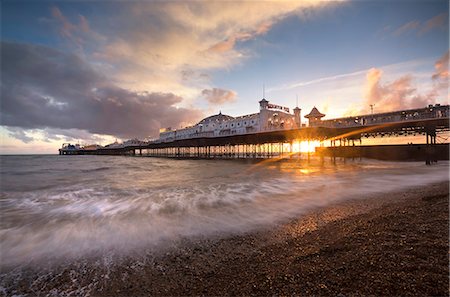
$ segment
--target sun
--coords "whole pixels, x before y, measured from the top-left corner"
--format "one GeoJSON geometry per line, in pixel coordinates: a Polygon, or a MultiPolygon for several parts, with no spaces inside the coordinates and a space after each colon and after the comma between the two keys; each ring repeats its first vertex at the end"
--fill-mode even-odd
{"type": "Polygon", "coordinates": [[[295,141],[292,147],[293,153],[299,153],[297,152],[304,153],[311,152],[315,152],[315,148],[320,146],[320,142],[318,141],[295,141]]]}

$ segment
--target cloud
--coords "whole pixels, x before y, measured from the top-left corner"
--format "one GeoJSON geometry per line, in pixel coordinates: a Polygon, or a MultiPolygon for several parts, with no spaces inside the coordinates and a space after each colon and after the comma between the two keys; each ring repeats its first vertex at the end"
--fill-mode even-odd
{"type": "Polygon", "coordinates": [[[225,40],[211,46],[208,50],[209,51],[217,53],[222,53],[230,51],[234,49],[236,42],[241,41],[245,41],[251,39],[268,32],[273,24],[272,21],[264,21],[259,24],[257,24],[255,28],[252,28],[247,30],[243,30],[239,32],[232,35],[225,40]]]}
{"type": "MultiPolygon", "coordinates": [[[[61,26],[59,31],[62,36],[69,39],[73,39],[74,38],[73,33],[77,30],[77,26],[71,23],[63,14],[60,9],[56,7],[52,7],[51,10],[52,15],[54,19],[55,19],[59,22],[61,26]]],[[[79,40],[75,40],[76,44],[79,40]]]]}
{"type": "Polygon", "coordinates": [[[442,80],[447,82],[448,84],[449,74],[449,55],[450,51],[447,51],[440,59],[436,61],[435,66],[435,72],[432,76],[432,80],[437,81],[442,80]]]}
{"type": "MultiPolygon", "coordinates": [[[[156,136],[159,128],[169,126],[176,127],[197,121],[203,114],[198,110],[194,109],[175,107],[182,102],[182,98],[171,93],[153,92],[137,92],[119,87],[111,83],[109,79],[96,71],[80,57],[43,46],[6,42],[1,42],[2,75],[0,111],[2,125],[10,127],[20,127],[26,129],[74,129],[85,130],[90,133],[112,135],[122,138],[156,136]]],[[[25,139],[23,135],[13,134],[25,139]]]]}
{"type": "Polygon", "coordinates": [[[35,135],[38,135],[39,139],[41,139],[47,142],[57,141],[62,142],[60,141],[74,142],[95,143],[103,143],[107,141],[111,142],[112,137],[108,137],[103,135],[93,134],[85,130],[75,129],[44,128],[46,129],[32,130],[35,135]]]}
{"type": "MultiPolygon", "coordinates": [[[[424,22],[423,23],[417,20],[411,21],[397,28],[396,30],[392,31],[392,35],[397,36],[397,37],[401,35],[405,34],[409,32],[416,31],[419,36],[424,34],[434,29],[442,28],[443,29],[448,29],[448,13],[442,13],[435,16],[424,22]]],[[[385,31],[386,27],[383,30],[385,31]]]]}
{"type": "Polygon", "coordinates": [[[9,136],[10,136],[19,140],[20,140],[25,143],[29,143],[33,141],[35,139],[32,137],[28,136],[26,132],[22,129],[17,127],[8,127],[8,132],[9,136]]]}
{"type": "Polygon", "coordinates": [[[82,15],[78,15],[79,20],[78,24],[71,22],[62,12],[58,7],[55,6],[51,8],[51,14],[54,20],[56,20],[59,26],[59,32],[62,37],[69,41],[77,47],[80,52],[83,52],[84,46],[90,41],[102,42],[106,40],[106,38],[100,34],[96,32],[91,29],[88,20],[82,15]]]}
{"type": "Polygon", "coordinates": [[[418,21],[413,21],[409,22],[400,27],[393,32],[391,33],[395,36],[399,36],[413,30],[417,29],[420,25],[421,23],[418,21]]]}
{"type": "Polygon", "coordinates": [[[323,83],[325,82],[339,80],[345,78],[358,76],[367,72],[367,70],[359,70],[361,71],[356,71],[354,72],[341,74],[325,77],[319,78],[312,80],[300,82],[297,82],[280,86],[269,88],[268,91],[288,90],[300,87],[302,87],[310,85],[323,83]]]}
{"type": "Polygon", "coordinates": [[[236,92],[230,90],[226,90],[218,88],[215,88],[211,89],[206,89],[202,90],[202,94],[205,99],[210,103],[216,105],[218,105],[235,101],[237,96],[236,92]]]}
{"type": "Polygon", "coordinates": [[[63,142],[71,142],[92,144],[93,143],[110,143],[114,141],[114,137],[110,136],[100,135],[91,133],[85,130],[75,129],[43,128],[45,129],[30,129],[18,127],[2,127],[7,133],[10,136],[21,141],[26,144],[34,142],[43,142],[50,143],[57,142],[59,146],[63,142]]]}
{"type": "Polygon", "coordinates": [[[432,30],[432,29],[437,28],[443,28],[448,30],[448,13],[442,13],[438,15],[437,15],[425,22],[422,28],[419,32],[420,35],[432,30]]]}
{"type": "Polygon", "coordinates": [[[418,93],[413,83],[413,77],[409,75],[402,76],[392,82],[384,83],[381,82],[383,72],[379,69],[373,68],[367,72],[366,79],[365,106],[373,105],[376,112],[385,112],[397,110],[424,107],[429,104],[434,102],[436,94],[433,92],[423,95],[418,93]]]}
{"type": "MultiPolygon", "coordinates": [[[[218,69],[229,69],[253,55],[251,51],[240,46],[243,42],[263,35],[282,19],[292,15],[302,16],[303,11],[324,6],[325,1],[243,2],[236,8],[236,2],[120,2],[118,13],[113,16],[103,16],[102,23],[111,25],[100,27],[90,23],[86,16],[69,14],[61,7],[51,7],[49,23],[54,24],[60,36],[68,42],[67,48],[77,54],[68,54],[43,46],[5,42],[1,43],[2,73],[0,122],[8,128],[21,128],[27,137],[32,137],[39,130],[43,138],[56,139],[70,136],[56,134],[56,130],[67,131],[73,129],[94,134],[114,135],[121,138],[156,136],[159,127],[177,127],[194,122],[202,116],[202,112],[191,107],[191,103],[202,90],[214,91],[211,81],[211,73],[218,69]]],[[[230,91],[222,90],[228,92],[215,97],[207,96],[212,102],[230,101],[236,96],[230,91]]]]}
{"type": "Polygon", "coordinates": [[[229,69],[252,56],[252,51],[238,46],[241,42],[255,38],[268,32],[273,25],[290,15],[301,15],[302,11],[313,7],[317,8],[325,5],[325,1],[240,2],[237,7],[235,2],[219,1],[221,2],[143,2],[123,3],[122,13],[115,16],[114,31],[109,32],[110,40],[103,46],[97,49],[94,57],[103,63],[114,64],[114,78],[121,87],[158,92],[168,90],[188,98],[195,98],[200,91],[211,87],[209,78],[193,79],[187,83],[184,75],[187,71],[192,73],[193,77],[200,78],[200,73],[208,73],[218,69],[229,69]]]}
{"type": "Polygon", "coordinates": [[[450,95],[448,91],[449,89],[449,81],[450,77],[449,72],[449,57],[450,51],[447,51],[442,57],[435,62],[435,71],[432,76],[433,84],[433,90],[437,95],[441,91],[447,98],[441,98],[448,102],[450,99],[450,95]]]}
{"type": "Polygon", "coordinates": [[[226,40],[220,42],[212,46],[207,50],[209,51],[217,53],[222,53],[230,51],[234,48],[236,41],[236,37],[232,36],[226,40]]]}
{"type": "Polygon", "coordinates": [[[384,74],[383,70],[376,68],[369,69],[366,74],[363,93],[365,99],[361,102],[356,102],[348,106],[347,110],[343,111],[343,116],[348,116],[362,114],[366,114],[370,112],[370,105],[374,105],[374,112],[385,112],[403,109],[407,109],[423,107],[443,100],[447,100],[448,92],[448,66],[449,52],[447,52],[434,63],[435,69],[434,73],[428,72],[421,73],[416,70],[419,65],[422,68],[433,62],[429,59],[417,60],[382,67],[391,74],[400,72],[405,73],[405,69],[409,69],[406,73],[410,72],[415,74],[398,75],[398,78],[387,82],[383,82],[384,74]],[[424,90],[418,91],[419,87],[424,90]],[[443,98],[444,94],[446,98],[443,98]]]}

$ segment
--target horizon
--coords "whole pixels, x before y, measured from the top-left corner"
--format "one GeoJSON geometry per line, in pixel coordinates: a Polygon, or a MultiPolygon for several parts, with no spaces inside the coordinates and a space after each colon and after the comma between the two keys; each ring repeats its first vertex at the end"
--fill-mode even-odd
{"type": "Polygon", "coordinates": [[[51,1],[40,3],[21,1],[4,1],[2,6],[1,69],[2,78],[0,120],[0,154],[55,154],[63,142],[106,143],[134,138],[157,137],[160,128],[186,126],[218,112],[235,116],[249,114],[258,110],[257,102],[263,97],[276,104],[293,108],[297,98],[303,116],[314,106],[327,115],[324,119],[370,113],[370,105],[374,105],[374,113],[423,107],[438,103],[445,105],[449,103],[448,85],[449,1],[386,2],[369,1],[242,2],[236,11],[236,3],[176,2],[75,2],[51,1]]]}

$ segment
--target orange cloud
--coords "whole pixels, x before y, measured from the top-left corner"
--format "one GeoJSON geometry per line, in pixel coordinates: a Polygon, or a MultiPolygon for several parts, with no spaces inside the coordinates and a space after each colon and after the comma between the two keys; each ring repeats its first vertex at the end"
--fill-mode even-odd
{"type": "Polygon", "coordinates": [[[449,76],[449,51],[447,51],[435,64],[435,70],[436,70],[432,77],[433,80],[448,80],[449,76]]]}
{"type": "Polygon", "coordinates": [[[236,92],[235,92],[231,90],[226,90],[218,88],[215,88],[211,89],[205,89],[201,92],[204,97],[209,103],[217,105],[232,102],[236,100],[236,96],[237,96],[236,92]]]}
{"type": "Polygon", "coordinates": [[[355,115],[363,113],[368,113],[372,104],[375,112],[384,112],[402,109],[408,109],[422,107],[443,100],[448,100],[449,74],[449,50],[442,57],[435,62],[435,71],[430,77],[433,82],[431,89],[424,93],[419,93],[414,84],[414,77],[411,75],[405,75],[391,82],[382,83],[383,70],[375,68],[370,69],[366,75],[365,96],[362,108],[355,105],[349,107],[345,114],[347,116],[355,115]],[[441,97],[446,96],[446,98],[441,97]]]}
{"type": "Polygon", "coordinates": [[[210,47],[209,51],[217,52],[219,53],[233,50],[234,46],[237,41],[245,41],[251,39],[268,32],[273,24],[273,21],[263,21],[262,23],[258,24],[255,28],[251,28],[251,31],[247,32],[239,32],[230,37],[226,40],[218,43],[210,47]]]}
{"type": "Polygon", "coordinates": [[[366,83],[365,106],[374,105],[376,112],[384,112],[396,110],[413,108],[426,106],[428,104],[434,102],[434,94],[431,93],[424,96],[417,93],[417,89],[413,85],[413,80],[412,76],[408,75],[403,76],[392,82],[382,84],[381,79],[383,73],[381,69],[373,68],[368,71],[366,78],[366,83]]]}
{"type": "Polygon", "coordinates": [[[117,65],[114,73],[121,86],[138,90],[161,91],[169,90],[192,100],[204,89],[211,87],[207,79],[200,78],[200,74],[213,70],[230,68],[252,55],[248,49],[236,48],[237,43],[257,37],[269,31],[272,26],[289,15],[301,15],[304,10],[324,6],[325,1],[295,1],[261,2],[244,1],[239,3],[223,1],[216,2],[149,2],[132,2],[124,19],[119,14],[116,21],[121,24],[105,46],[96,52],[96,57],[105,62],[117,65]],[[192,77],[200,79],[191,79],[187,84],[184,73],[192,73],[192,77]]]}
{"type": "Polygon", "coordinates": [[[267,33],[269,31],[273,24],[274,23],[270,21],[266,21],[266,22],[261,23],[256,30],[255,33],[258,35],[267,33]]]}
{"type": "Polygon", "coordinates": [[[449,101],[450,99],[450,95],[448,91],[449,89],[449,81],[450,77],[449,72],[449,51],[447,51],[435,64],[435,71],[433,75],[432,74],[433,85],[435,92],[438,93],[439,91],[443,91],[446,96],[445,100],[449,101]]]}
{"type": "Polygon", "coordinates": [[[224,41],[218,43],[214,45],[209,48],[209,51],[220,53],[229,51],[233,49],[236,41],[236,38],[233,36],[224,41]]]}

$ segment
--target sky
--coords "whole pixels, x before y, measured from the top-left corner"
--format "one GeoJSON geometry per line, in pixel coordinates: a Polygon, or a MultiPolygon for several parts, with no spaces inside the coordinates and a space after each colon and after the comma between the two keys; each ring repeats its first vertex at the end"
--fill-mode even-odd
{"type": "Polygon", "coordinates": [[[435,103],[448,104],[449,17],[449,2],[437,0],[410,1],[406,0],[378,1],[219,1],[215,2],[191,1],[37,1],[5,0],[1,3],[1,49],[0,154],[43,153],[56,153],[63,142],[105,144],[134,138],[149,139],[158,137],[159,128],[167,127],[178,128],[194,124],[205,117],[220,112],[234,116],[258,112],[258,102],[263,96],[271,102],[292,108],[298,103],[304,116],[315,106],[329,118],[370,113],[370,105],[378,112],[420,107],[435,103]]]}

